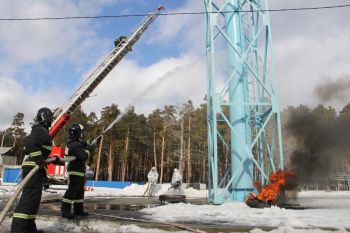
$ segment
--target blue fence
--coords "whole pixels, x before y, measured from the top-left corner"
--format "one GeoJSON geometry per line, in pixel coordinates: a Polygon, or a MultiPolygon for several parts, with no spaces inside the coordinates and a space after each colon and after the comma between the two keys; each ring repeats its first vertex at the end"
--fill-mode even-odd
{"type": "Polygon", "coordinates": [[[6,183],[18,183],[21,179],[20,175],[21,169],[20,167],[4,167],[3,172],[3,182],[6,183]]]}
{"type": "MultiPolygon", "coordinates": [[[[86,184],[87,186],[94,187],[98,187],[117,188],[121,189],[133,184],[138,184],[143,186],[144,182],[131,182],[111,181],[100,181],[88,180],[86,184]]],[[[6,183],[16,183],[20,182],[21,178],[20,174],[21,170],[20,166],[16,167],[4,167],[3,172],[3,182],[6,183]]]]}
{"type": "Polygon", "coordinates": [[[87,186],[94,187],[100,187],[115,188],[119,188],[121,189],[126,187],[132,184],[137,184],[142,185],[145,183],[141,182],[130,182],[112,181],[100,181],[88,180],[86,184],[87,186]]]}

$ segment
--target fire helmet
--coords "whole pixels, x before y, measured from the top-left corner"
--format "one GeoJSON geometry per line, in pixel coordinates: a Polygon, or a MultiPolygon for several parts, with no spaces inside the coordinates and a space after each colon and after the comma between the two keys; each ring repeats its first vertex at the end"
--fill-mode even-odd
{"type": "Polygon", "coordinates": [[[80,139],[82,138],[83,130],[84,129],[83,125],[82,125],[78,123],[74,122],[75,123],[72,123],[69,129],[69,138],[80,139]]]}
{"type": "Polygon", "coordinates": [[[37,113],[36,120],[38,124],[44,123],[46,127],[51,127],[51,126],[53,119],[53,113],[49,108],[45,107],[40,109],[39,109],[37,113]]]}

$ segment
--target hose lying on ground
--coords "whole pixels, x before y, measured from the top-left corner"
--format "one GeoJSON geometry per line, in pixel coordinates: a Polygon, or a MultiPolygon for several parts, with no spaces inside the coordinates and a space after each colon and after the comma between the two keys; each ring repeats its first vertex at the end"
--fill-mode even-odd
{"type": "MultiPolygon", "coordinates": [[[[37,164],[28,174],[20,183],[17,188],[15,192],[9,200],[2,211],[0,215],[0,226],[7,214],[10,209],[21,191],[22,191],[24,187],[28,182],[31,177],[39,170],[39,166],[37,164]]],[[[47,163],[53,162],[56,159],[54,158],[49,158],[44,161],[47,163]]]]}

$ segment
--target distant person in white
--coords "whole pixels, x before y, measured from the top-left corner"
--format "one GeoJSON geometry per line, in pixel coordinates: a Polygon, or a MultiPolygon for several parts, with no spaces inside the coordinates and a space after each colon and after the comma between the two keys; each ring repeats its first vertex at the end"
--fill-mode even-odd
{"type": "Polygon", "coordinates": [[[159,178],[158,172],[157,172],[155,167],[152,167],[150,171],[149,171],[147,176],[148,180],[148,196],[153,196],[154,194],[155,188],[158,180],[158,176],[159,178]]]}
{"type": "Polygon", "coordinates": [[[177,168],[175,168],[173,174],[171,182],[171,188],[173,189],[174,193],[174,195],[178,195],[182,194],[181,188],[182,180],[182,176],[180,172],[177,168]]]}

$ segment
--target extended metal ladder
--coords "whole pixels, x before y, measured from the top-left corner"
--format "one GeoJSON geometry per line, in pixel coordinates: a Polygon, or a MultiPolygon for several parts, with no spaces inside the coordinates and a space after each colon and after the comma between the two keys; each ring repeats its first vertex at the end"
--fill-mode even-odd
{"type": "Polygon", "coordinates": [[[160,11],[165,8],[161,6],[153,13],[149,13],[137,27],[133,31],[130,36],[122,39],[120,43],[116,46],[102,62],[88,77],[78,89],[74,93],[67,102],[62,105],[57,111],[55,111],[54,117],[55,119],[52,127],[50,130],[50,134],[53,138],[65,124],[69,119],[71,114],[93,91],[100,83],[109,73],[126,55],[131,50],[133,45],[138,41],[141,36],[152,22],[156,19],[160,11]]]}

